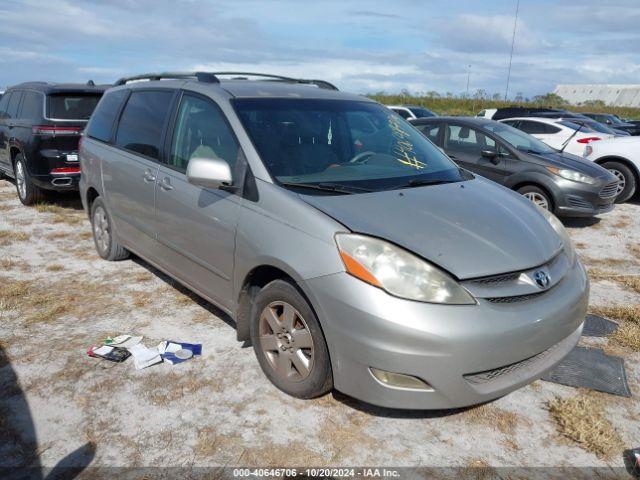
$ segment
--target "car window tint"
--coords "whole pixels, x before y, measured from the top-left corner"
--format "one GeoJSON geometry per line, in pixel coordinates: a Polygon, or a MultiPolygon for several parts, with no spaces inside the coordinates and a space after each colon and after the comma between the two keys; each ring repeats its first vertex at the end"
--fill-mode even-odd
{"type": "Polygon", "coordinates": [[[416,127],[428,138],[433,142],[437,144],[439,132],[440,132],[441,125],[421,125],[416,127]]]}
{"type": "Polygon", "coordinates": [[[5,94],[4,94],[2,98],[0,100],[0,119],[2,118],[6,118],[6,113],[9,101],[13,93],[14,92],[10,92],[5,94]]]}
{"type": "Polygon", "coordinates": [[[545,125],[542,123],[533,121],[521,120],[518,128],[526,133],[531,134],[546,134],[545,125]]]}
{"type": "Polygon", "coordinates": [[[555,134],[560,132],[561,130],[560,128],[553,125],[548,124],[544,124],[544,129],[546,134],[555,134]]]}
{"type": "Polygon", "coordinates": [[[52,119],[75,120],[88,120],[102,96],[102,92],[93,94],[75,93],[53,94],[49,96],[48,105],[48,117],[52,119]]]}
{"type": "Polygon", "coordinates": [[[221,111],[213,102],[194,96],[185,94],[182,99],[178,111],[171,151],[169,158],[169,165],[180,171],[186,172],[190,158],[198,158],[221,159],[227,162],[233,172],[238,156],[239,146],[221,111]]]}
{"type": "Polygon", "coordinates": [[[105,142],[110,142],[114,124],[122,103],[128,94],[129,90],[124,89],[106,93],[96,108],[84,133],[89,137],[105,142]]]}
{"type": "Polygon", "coordinates": [[[116,145],[131,151],[142,154],[153,159],[158,159],[159,155],[162,133],[173,95],[172,91],[165,90],[161,91],[133,91],[123,111],[118,127],[116,138],[116,145]]]}
{"type": "Polygon", "coordinates": [[[8,104],[6,114],[6,118],[16,118],[17,116],[18,109],[22,96],[22,92],[14,91],[12,94],[8,104]]]}
{"type": "Polygon", "coordinates": [[[28,91],[24,93],[20,115],[20,118],[28,119],[33,120],[39,119],[42,115],[43,103],[43,96],[38,93],[28,91]]]}

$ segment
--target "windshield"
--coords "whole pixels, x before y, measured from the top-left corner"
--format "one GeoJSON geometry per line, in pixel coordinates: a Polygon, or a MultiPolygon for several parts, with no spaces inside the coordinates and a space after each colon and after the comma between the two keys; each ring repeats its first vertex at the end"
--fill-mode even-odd
{"type": "Polygon", "coordinates": [[[48,117],[53,119],[74,120],[88,120],[100,99],[103,94],[64,93],[66,94],[54,94],[49,96],[49,113],[48,117]]]}
{"type": "Polygon", "coordinates": [[[410,107],[410,109],[414,115],[418,118],[422,118],[435,117],[436,115],[428,109],[419,107],[410,107]]]}
{"type": "Polygon", "coordinates": [[[484,125],[485,129],[492,132],[518,150],[530,153],[553,153],[557,151],[539,140],[507,124],[499,122],[492,122],[484,125]]]}
{"type": "MultiPolygon", "coordinates": [[[[583,123],[586,126],[592,130],[602,133],[610,134],[615,136],[616,132],[606,125],[593,120],[585,121],[579,118],[579,123],[583,123]]],[[[585,131],[584,127],[581,131],[585,131]]]]}
{"type": "Polygon", "coordinates": [[[469,178],[446,155],[402,118],[385,107],[373,102],[305,99],[237,99],[233,100],[236,110],[269,172],[284,186],[296,188],[294,184],[322,186],[328,184],[354,188],[352,193],[359,191],[393,189],[421,183],[436,183],[461,181],[469,178]]]}

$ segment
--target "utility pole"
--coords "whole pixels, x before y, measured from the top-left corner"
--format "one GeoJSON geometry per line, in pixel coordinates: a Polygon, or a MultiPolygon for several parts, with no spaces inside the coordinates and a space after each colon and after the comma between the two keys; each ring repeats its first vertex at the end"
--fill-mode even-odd
{"type": "Polygon", "coordinates": [[[517,0],[513,31],[512,40],[511,50],[509,62],[508,73],[506,85],[505,96],[505,101],[507,101],[509,86],[513,55],[517,23],[519,8],[519,0],[517,0]]]}
{"type": "Polygon", "coordinates": [[[467,81],[466,92],[465,97],[468,98],[469,94],[469,87],[470,79],[471,65],[468,65],[468,72],[467,81]]]}

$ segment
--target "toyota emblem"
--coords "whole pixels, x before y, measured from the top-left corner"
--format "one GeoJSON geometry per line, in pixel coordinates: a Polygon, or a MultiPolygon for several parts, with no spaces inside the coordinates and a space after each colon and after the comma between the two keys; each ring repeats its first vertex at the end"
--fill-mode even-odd
{"type": "Polygon", "coordinates": [[[550,282],[550,279],[548,275],[545,271],[541,270],[534,272],[534,279],[538,286],[543,289],[548,287],[550,282]]]}

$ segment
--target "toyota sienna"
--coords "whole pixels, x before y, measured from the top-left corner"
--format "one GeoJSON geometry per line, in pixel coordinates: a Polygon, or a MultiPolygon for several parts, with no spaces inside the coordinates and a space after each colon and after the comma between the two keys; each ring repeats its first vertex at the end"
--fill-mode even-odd
{"type": "Polygon", "coordinates": [[[262,370],[275,386],[294,397],[312,398],[334,389],[373,404],[399,408],[448,408],[475,404],[499,397],[535,380],[559,362],[578,343],[587,306],[589,283],[565,230],[557,218],[511,190],[462,169],[400,116],[372,100],[340,92],[327,82],[254,74],[153,74],[121,79],[101,100],[88,125],[81,146],[81,198],[91,220],[96,249],[105,260],[121,260],[132,251],[226,312],[236,321],[238,340],[251,341],[262,370]]]}

